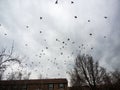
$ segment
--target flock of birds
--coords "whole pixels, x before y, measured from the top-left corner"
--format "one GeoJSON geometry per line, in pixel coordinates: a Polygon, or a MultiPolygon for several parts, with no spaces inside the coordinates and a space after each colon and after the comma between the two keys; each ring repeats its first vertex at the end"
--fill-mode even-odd
{"type": "MultiPolygon", "coordinates": [[[[44,51],[49,50],[50,47],[46,46],[45,48],[41,50],[39,54],[35,54],[35,57],[39,58],[41,61],[39,61],[35,62],[34,60],[30,62],[30,61],[26,63],[23,64],[23,68],[22,69],[20,68],[16,69],[21,72],[22,72],[24,68],[28,67],[31,68],[36,68],[33,70],[37,73],[41,71],[41,73],[46,73],[46,77],[49,77],[49,74],[48,74],[51,70],[56,69],[58,70],[57,74],[59,77],[62,76],[60,72],[60,71],[62,68],[61,66],[66,65],[64,66],[68,65],[70,66],[73,64],[69,63],[69,59],[72,59],[72,55],[73,57],[74,55],[77,51],[80,52],[82,48],[83,49],[84,49],[87,47],[83,44],[80,45],[76,47],[79,47],[74,51],[71,52],[71,55],[69,55],[68,54],[67,59],[64,60],[62,64],[64,65],[61,65],[61,63],[59,63],[59,58],[57,61],[57,57],[51,58],[53,59],[49,58],[45,60],[48,60],[46,61],[49,65],[50,64],[56,68],[51,67],[47,67],[46,71],[44,70],[45,66],[43,63],[45,61],[41,60],[44,58],[41,58],[47,56],[46,52],[44,51]]],[[[63,56],[63,60],[64,58],[64,49],[69,48],[68,44],[69,45],[74,45],[75,47],[77,42],[73,41],[71,37],[67,38],[65,38],[67,39],[63,41],[56,37],[56,39],[54,40],[56,43],[60,43],[61,46],[58,47],[59,50],[57,50],[61,53],[59,53],[59,57],[60,55],[63,56]]],[[[44,31],[39,31],[40,34],[44,34],[44,31]]],[[[89,36],[92,37],[93,35],[93,33],[89,33],[89,36]]],[[[77,19],[79,17],[77,16],[73,16],[73,18],[77,19]]],[[[30,45],[26,43],[25,42],[25,46],[27,47],[30,45]]],[[[57,4],[60,2],[57,0],[55,2],[55,4],[57,4]]],[[[44,18],[41,16],[38,18],[41,20],[44,18]]],[[[105,16],[102,18],[106,19],[109,17],[105,16]]],[[[26,28],[29,29],[29,25],[26,25],[26,28]]],[[[5,37],[6,36],[10,33],[6,34],[8,33],[4,33],[5,37]]],[[[74,1],[71,1],[71,4],[74,4],[74,1]]],[[[92,47],[89,49],[93,50],[94,48],[92,47]]],[[[91,21],[92,20],[88,20],[89,24],[91,21]]],[[[47,42],[47,40],[45,39],[43,40],[47,42]]],[[[2,25],[3,24],[0,24],[0,28],[2,25]]],[[[106,38],[106,36],[103,37],[106,38]]],[[[10,73],[11,72],[7,73],[10,74],[10,73]]],[[[67,71],[66,72],[67,74],[67,71]]]]}

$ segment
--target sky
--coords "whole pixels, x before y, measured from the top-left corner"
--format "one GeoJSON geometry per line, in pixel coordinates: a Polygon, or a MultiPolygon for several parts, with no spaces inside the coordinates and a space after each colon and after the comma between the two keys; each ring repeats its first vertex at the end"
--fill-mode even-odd
{"type": "MultiPolygon", "coordinates": [[[[14,44],[14,52],[16,56],[25,57],[22,61],[24,65],[24,69],[32,73],[30,78],[38,78],[39,75],[42,74],[44,78],[67,78],[70,76],[66,73],[73,68],[74,61],[76,56],[80,53],[84,53],[93,56],[94,60],[99,61],[100,65],[110,70],[116,69],[116,68],[120,69],[119,64],[120,66],[120,40],[119,42],[120,34],[120,0],[73,0],[73,3],[71,2],[72,0],[59,0],[56,4],[56,0],[0,0],[0,49],[5,48],[10,49],[13,42],[14,44]]],[[[16,71],[17,65],[15,63],[11,68],[16,71]]]]}

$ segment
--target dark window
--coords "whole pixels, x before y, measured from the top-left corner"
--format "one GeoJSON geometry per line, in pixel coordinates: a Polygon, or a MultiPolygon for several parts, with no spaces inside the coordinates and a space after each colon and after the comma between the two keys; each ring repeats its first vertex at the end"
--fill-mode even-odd
{"type": "Polygon", "coordinates": [[[22,85],[22,90],[27,90],[27,85],[25,84],[26,85],[22,85]]]}
{"type": "Polygon", "coordinates": [[[13,90],[18,90],[17,86],[13,86],[13,90]]]}
{"type": "Polygon", "coordinates": [[[48,84],[48,90],[53,90],[54,86],[53,84],[48,84]]]}
{"type": "Polygon", "coordinates": [[[63,84],[59,84],[59,88],[65,88],[65,85],[63,84]]]}

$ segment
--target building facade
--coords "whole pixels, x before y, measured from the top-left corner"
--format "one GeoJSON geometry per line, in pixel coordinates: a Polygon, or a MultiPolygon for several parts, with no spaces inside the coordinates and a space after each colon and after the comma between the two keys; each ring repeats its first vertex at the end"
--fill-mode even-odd
{"type": "Polygon", "coordinates": [[[4,80],[0,81],[0,90],[67,90],[67,87],[68,83],[66,79],[37,79],[33,80],[4,80]]]}

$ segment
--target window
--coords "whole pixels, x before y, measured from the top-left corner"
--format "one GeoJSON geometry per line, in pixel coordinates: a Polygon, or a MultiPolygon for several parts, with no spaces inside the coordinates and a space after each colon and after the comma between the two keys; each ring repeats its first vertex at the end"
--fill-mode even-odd
{"type": "Polygon", "coordinates": [[[48,90],[53,90],[54,86],[53,84],[48,84],[48,90]]]}
{"type": "Polygon", "coordinates": [[[13,86],[13,90],[18,90],[17,86],[13,86]]]}
{"type": "Polygon", "coordinates": [[[65,88],[65,85],[63,84],[59,84],[59,88],[65,88]]]}
{"type": "Polygon", "coordinates": [[[41,90],[38,88],[36,89],[34,90],[41,90]]]}
{"type": "Polygon", "coordinates": [[[22,85],[22,90],[27,90],[27,85],[25,84],[26,85],[22,85]]]}

